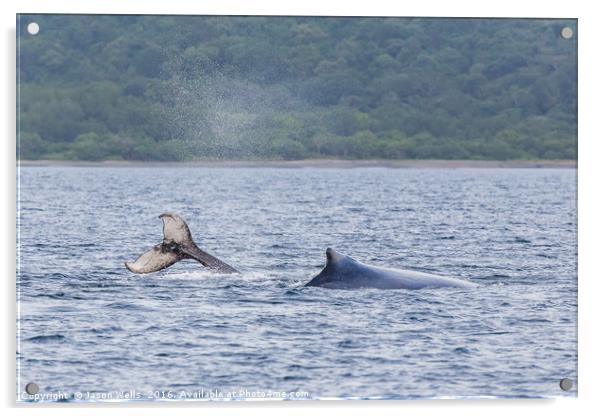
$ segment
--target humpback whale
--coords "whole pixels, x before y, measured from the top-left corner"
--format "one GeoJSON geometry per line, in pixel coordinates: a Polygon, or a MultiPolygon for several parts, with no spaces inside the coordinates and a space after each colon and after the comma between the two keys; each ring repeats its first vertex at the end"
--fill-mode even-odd
{"type": "Polygon", "coordinates": [[[159,216],[163,222],[163,241],[138,257],[134,262],[125,262],[125,265],[128,270],[134,273],[142,274],[154,272],[164,269],[183,259],[193,259],[199,262],[210,270],[222,273],[239,273],[236,269],[199,248],[193,240],[189,228],[184,220],[178,215],[171,213],[164,213],[159,216]]]}
{"type": "MultiPolygon", "coordinates": [[[[347,289],[366,288],[389,289],[415,289],[445,287],[470,288],[479,286],[475,283],[451,277],[441,276],[410,270],[391,269],[366,265],[348,256],[336,252],[329,247],[326,251],[327,262],[322,271],[304,286],[314,286],[332,289],[347,289]]],[[[125,262],[126,267],[130,272],[142,274],[154,272],[164,269],[183,259],[194,259],[210,270],[222,273],[239,273],[236,269],[208,253],[200,249],[193,240],[189,227],[181,217],[172,213],[164,213],[159,216],[163,222],[163,241],[138,257],[134,262],[125,262]]]]}
{"type": "Polygon", "coordinates": [[[375,288],[380,289],[414,289],[448,287],[465,288],[471,288],[479,285],[469,281],[410,270],[391,269],[366,265],[348,256],[336,252],[331,247],[326,250],[327,263],[323,270],[304,286],[314,286],[333,289],[375,288]]]}

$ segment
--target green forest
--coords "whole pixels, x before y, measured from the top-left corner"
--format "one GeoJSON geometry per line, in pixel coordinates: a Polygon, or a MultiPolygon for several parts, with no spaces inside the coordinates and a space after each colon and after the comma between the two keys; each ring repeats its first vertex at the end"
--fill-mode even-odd
{"type": "Polygon", "coordinates": [[[531,19],[355,18],[301,17],[45,15],[19,15],[17,25],[18,128],[17,157],[23,160],[242,160],[326,158],[347,159],[577,159],[577,20],[531,19]],[[28,34],[26,25],[36,21],[41,29],[37,35],[28,34]],[[575,36],[565,40],[560,34],[563,27],[572,27],[575,36]]]}

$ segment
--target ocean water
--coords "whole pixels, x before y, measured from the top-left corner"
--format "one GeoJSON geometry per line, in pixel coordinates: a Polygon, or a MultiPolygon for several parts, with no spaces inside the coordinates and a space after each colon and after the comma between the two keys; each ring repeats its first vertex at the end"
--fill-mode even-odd
{"type": "Polygon", "coordinates": [[[527,397],[576,396],[577,392],[577,292],[576,171],[572,169],[471,169],[134,167],[22,167],[19,175],[17,400],[33,399],[22,392],[29,381],[39,385],[37,400],[136,400],[377,398],[408,399],[447,397],[527,397]],[[327,246],[372,265],[420,270],[478,282],[477,289],[375,290],[334,290],[302,286],[323,268],[327,246]],[[144,276],[129,273],[123,265],[162,240],[161,212],[177,212],[188,222],[197,245],[239,269],[240,275],[212,274],[195,261],[183,261],[168,269],[144,276]],[[572,378],[574,387],[566,393],[559,388],[560,378],[572,378]]]}

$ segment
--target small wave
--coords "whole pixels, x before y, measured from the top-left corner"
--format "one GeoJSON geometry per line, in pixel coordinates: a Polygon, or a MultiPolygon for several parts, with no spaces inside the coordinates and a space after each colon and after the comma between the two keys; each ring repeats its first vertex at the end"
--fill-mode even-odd
{"type": "Polygon", "coordinates": [[[60,334],[55,334],[51,335],[40,335],[25,339],[25,341],[27,341],[35,343],[39,343],[60,342],[64,340],[65,340],[65,336],[64,336],[60,334]]]}
{"type": "Polygon", "coordinates": [[[123,302],[113,302],[106,305],[104,306],[108,308],[118,309],[139,310],[143,310],[147,309],[139,305],[133,303],[123,302]]]}
{"type": "Polygon", "coordinates": [[[351,349],[355,348],[359,348],[359,346],[357,342],[353,340],[349,339],[347,339],[342,341],[341,341],[336,345],[340,348],[351,349]]]}
{"type": "Polygon", "coordinates": [[[520,319],[519,322],[524,323],[550,323],[551,321],[547,319],[543,318],[529,318],[525,319],[520,319]]]}
{"type": "Polygon", "coordinates": [[[298,287],[291,288],[285,291],[284,295],[287,296],[295,296],[293,297],[301,296],[303,295],[302,288],[306,286],[300,286],[298,287]]]}
{"type": "Polygon", "coordinates": [[[475,336],[494,335],[501,335],[512,334],[512,332],[508,331],[493,331],[489,332],[480,332],[468,334],[470,336],[475,336]]]}
{"type": "Polygon", "coordinates": [[[61,299],[65,298],[66,295],[65,292],[60,291],[62,292],[48,293],[43,293],[32,295],[34,297],[48,297],[54,299],[61,299]]]}
{"type": "Polygon", "coordinates": [[[277,243],[275,244],[270,245],[270,248],[275,249],[285,249],[290,248],[285,245],[277,243]]]}
{"type": "Polygon", "coordinates": [[[470,354],[471,352],[471,350],[469,348],[465,347],[458,347],[454,349],[453,352],[457,354],[470,354]]]}
{"type": "Polygon", "coordinates": [[[47,277],[51,278],[60,279],[69,279],[70,277],[71,276],[61,273],[56,272],[58,273],[52,273],[47,276],[47,277]]]}
{"type": "Polygon", "coordinates": [[[98,244],[94,243],[73,243],[75,244],[70,244],[69,247],[80,247],[85,248],[90,247],[94,247],[98,244]]]}
{"type": "Polygon", "coordinates": [[[309,378],[304,376],[299,376],[287,375],[282,378],[283,381],[301,381],[306,380],[309,378]]]}
{"type": "Polygon", "coordinates": [[[64,300],[82,300],[86,299],[85,297],[74,295],[60,291],[59,292],[51,293],[43,293],[32,295],[32,297],[41,297],[53,299],[64,300]]]}
{"type": "Polygon", "coordinates": [[[118,326],[108,326],[110,327],[100,328],[94,328],[87,330],[90,332],[100,334],[105,333],[118,332],[123,331],[123,328],[118,326]]]}
{"type": "Polygon", "coordinates": [[[531,242],[531,241],[525,238],[521,237],[515,237],[511,242],[527,244],[530,244],[531,242]]]}
{"type": "Polygon", "coordinates": [[[484,268],[484,266],[472,264],[462,264],[458,267],[469,269],[479,269],[484,268]]]}
{"type": "Polygon", "coordinates": [[[493,274],[491,275],[490,275],[474,277],[469,280],[473,280],[476,282],[488,283],[495,284],[500,283],[501,285],[503,281],[511,278],[513,277],[508,275],[502,274],[493,274]]]}
{"type": "Polygon", "coordinates": [[[259,299],[241,298],[243,299],[239,299],[235,302],[240,303],[247,303],[268,304],[275,305],[278,304],[283,304],[286,302],[278,300],[259,299]]]}

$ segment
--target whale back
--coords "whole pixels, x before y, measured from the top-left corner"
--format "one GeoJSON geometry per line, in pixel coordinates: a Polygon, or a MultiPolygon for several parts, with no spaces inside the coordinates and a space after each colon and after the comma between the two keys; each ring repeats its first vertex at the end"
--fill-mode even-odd
{"type": "Polygon", "coordinates": [[[305,286],[314,286],[337,289],[376,288],[381,289],[418,289],[430,287],[458,287],[465,288],[478,286],[474,283],[452,277],[440,276],[411,270],[391,269],[366,265],[348,256],[338,253],[330,248],[326,251],[327,262],[323,270],[305,286]]]}

